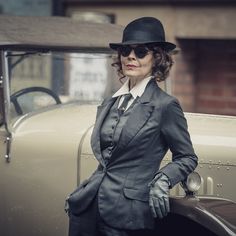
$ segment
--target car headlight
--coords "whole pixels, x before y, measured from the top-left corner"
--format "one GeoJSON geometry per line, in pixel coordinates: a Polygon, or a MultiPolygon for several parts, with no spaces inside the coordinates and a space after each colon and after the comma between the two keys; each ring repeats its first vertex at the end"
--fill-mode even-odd
{"type": "Polygon", "coordinates": [[[186,193],[187,194],[193,194],[198,191],[201,185],[201,179],[200,175],[196,172],[193,172],[189,175],[188,176],[186,180],[181,182],[181,186],[182,186],[186,193]]]}

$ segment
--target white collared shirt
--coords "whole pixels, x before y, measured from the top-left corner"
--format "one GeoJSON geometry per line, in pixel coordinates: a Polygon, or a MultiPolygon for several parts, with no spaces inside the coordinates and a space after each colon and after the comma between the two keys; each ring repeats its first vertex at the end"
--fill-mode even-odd
{"type": "Polygon", "coordinates": [[[121,87],[112,97],[116,97],[121,96],[118,106],[119,108],[122,103],[124,99],[124,96],[121,95],[124,95],[130,93],[131,93],[132,97],[129,101],[126,109],[128,109],[128,108],[137,97],[141,97],[148,83],[148,82],[154,77],[150,76],[146,78],[145,78],[139,82],[129,91],[129,79],[127,79],[127,80],[121,87]]]}

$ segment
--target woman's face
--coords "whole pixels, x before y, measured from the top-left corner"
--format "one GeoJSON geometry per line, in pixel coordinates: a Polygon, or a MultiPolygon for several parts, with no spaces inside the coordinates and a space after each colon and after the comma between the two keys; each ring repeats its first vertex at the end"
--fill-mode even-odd
{"type": "MultiPolygon", "coordinates": [[[[121,62],[123,74],[131,79],[137,80],[141,80],[151,75],[152,73],[152,69],[154,62],[153,52],[149,50],[146,48],[147,51],[145,56],[141,58],[138,57],[140,57],[139,53],[135,54],[135,50],[128,49],[126,53],[121,53],[121,62]],[[129,52],[131,50],[130,54],[129,52]]],[[[142,55],[142,47],[140,50],[140,44],[138,49],[137,52],[141,52],[140,54],[142,55]]],[[[132,46],[130,47],[134,48],[138,46],[134,45],[130,45],[128,47],[132,46]]],[[[144,56],[145,52],[145,50],[143,54],[144,56]]]]}

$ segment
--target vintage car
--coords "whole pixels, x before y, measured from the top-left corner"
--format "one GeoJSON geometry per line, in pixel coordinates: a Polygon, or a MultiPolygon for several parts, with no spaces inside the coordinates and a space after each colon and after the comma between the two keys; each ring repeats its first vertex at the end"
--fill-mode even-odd
{"type": "MultiPolygon", "coordinates": [[[[115,73],[111,68],[113,54],[108,47],[108,43],[112,41],[119,41],[122,30],[121,26],[109,24],[78,22],[68,18],[58,17],[24,17],[0,16],[0,170],[0,189],[1,193],[0,210],[0,236],[47,236],[52,235],[63,236],[67,235],[68,227],[68,217],[64,210],[65,199],[76,187],[80,182],[88,177],[95,169],[97,164],[90,146],[90,137],[96,115],[96,108],[105,96],[113,93],[119,86],[115,73]]],[[[185,113],[189,125],[189,129],[195,150],[200,159],[196,172],[192,173],[186,181],[172,190],[171,205],[171,212],[166,218],[158,221],[157,235],[164,231],[166,235],[173,235],[170,231],[174,228],[177,235],[236,235],[236,194],[234,182],[236,175],[236,117],[214,115],[185,113]]],[[[169,152],[167,153],[162,165],[172,160],[169,152]]]]}

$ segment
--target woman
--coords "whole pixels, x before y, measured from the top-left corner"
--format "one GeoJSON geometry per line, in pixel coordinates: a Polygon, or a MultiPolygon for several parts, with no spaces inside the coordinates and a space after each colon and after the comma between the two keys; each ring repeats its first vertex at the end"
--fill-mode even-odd
{"type": "Polygon", "coordinates": [[[106,99],[98,109],[96,121],[91,139],[91,145],[95,156],[100,165],[90,178],[82,183],[68,198],[70,222],[69,236],[85,235],[122,236],[137,235],[138,231],[142,235],[144,231],[150,234],[154,228],[156,218],[161,219],[169,213],[169,189],[179,182],[185,179],[197,166],[197,157],[194,152],[187,128],[187,124],[180,106],[176,99],[162,91],[157,85],[157,81],[165,80],[173,63],[170,53],[176,46],[166,41],[163,26],[158,19],[151,17],[142,17],[131,22],[124,28],[122,43],[111,43],[110,47],[118,52],[118,61],[114,64],[122,76],[127,77],[127,81],[123,85],[111,98],[106,99]],[[172,162],[160,169],[160,164],[168,149],[173,153],[172,162]]]}

